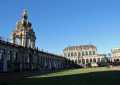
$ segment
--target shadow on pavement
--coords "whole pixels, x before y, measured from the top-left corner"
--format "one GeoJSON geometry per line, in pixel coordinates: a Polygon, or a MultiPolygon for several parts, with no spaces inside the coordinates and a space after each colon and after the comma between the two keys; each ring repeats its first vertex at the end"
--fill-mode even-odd
{"type": "Polygon", "coordinates": [[[113,85],[117,84],[119,85],[120,77],[120,72],[118,71],[106,71],[104,72],[95,72],[83,74],[70,75],[62,76],[55,77],[41,78],[31,78],[27,79],[27,78],[16,80],[12,80],[2,81],[1,80],[0,85],[113,85]]]}

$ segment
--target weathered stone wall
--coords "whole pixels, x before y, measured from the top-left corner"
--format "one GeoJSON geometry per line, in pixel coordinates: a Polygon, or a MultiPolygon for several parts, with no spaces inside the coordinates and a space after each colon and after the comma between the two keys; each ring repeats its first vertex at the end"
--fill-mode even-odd
{"type": "Polygon", "coordinates": [[[2,41],[0,41],[0,70],[1,72],[16,71],[22,71],[20,72],[25,71],[50,71],[55,70],[62,69],[66,68],[67,64],[67,59],[61,56],[56,55],[49,53],[43,52],[36,49],[27,48],[13,44],[8,42],[2,41]]]}

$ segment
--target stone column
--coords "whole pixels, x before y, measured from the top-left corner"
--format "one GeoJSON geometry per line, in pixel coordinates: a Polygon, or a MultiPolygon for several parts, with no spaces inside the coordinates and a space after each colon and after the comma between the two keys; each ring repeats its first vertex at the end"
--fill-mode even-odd
{"type": "Polygon", "coordinates": [[[22,37],[20,37],[20,44],[22,47],[22,37]]]}
{"type": "Polygon", "coordinates": [[[84,59],[85,63],[86,66],[86,59],[84,59]]]}
{"type": "Polygon", "coordinates": [[[7,72],[7,55],[5,51],[5,54],[3,56],[3,72],[7,72]]]}
{"type": "Polygon", "coordinates": [[[12,36],[12,43],[16,44],[16,40],[15,36],[12,36]]]}

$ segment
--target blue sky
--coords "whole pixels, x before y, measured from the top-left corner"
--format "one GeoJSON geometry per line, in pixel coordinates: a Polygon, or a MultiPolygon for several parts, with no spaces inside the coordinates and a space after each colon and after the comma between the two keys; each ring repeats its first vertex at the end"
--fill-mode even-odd
{"type": "Polygon", "coordinates": [[[97,46],[98,50],[98,52],[102,53],[106,53],[110,52],[111,48],[120,46],[120,0],[0,0],[0,36],[7,38],[11,37],[10,36],[11,30],[12,32],[15,28],[17,20],[19,20],[21,16],[21,13],[24,8],[29,10],[29,18],[33,25],[33,28],[36,33],[37,38],[36,43],[36,47],[37,45],[40,49],[44,49],[49,52],[56,53],[62,53],[62,50],[67,46],[77,45],[86,44],[93,44],[97,46]]]}

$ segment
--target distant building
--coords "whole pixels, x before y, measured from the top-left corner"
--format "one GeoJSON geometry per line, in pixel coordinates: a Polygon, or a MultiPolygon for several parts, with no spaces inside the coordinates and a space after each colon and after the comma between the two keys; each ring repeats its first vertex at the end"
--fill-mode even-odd
{"type": "Polygon", "coordinates": [[[120,48],[114,48],[111,50],[112,54],[112,62],[120,62],[120,48]]]}
{"type": "Polygon", "coordinates": [[[84,65],[87,66],[85,65],[96,63],[96,64],[102,62],[102,60],[104,60],[105,55],[99,54],[98,55],[96,46],[92,45],[82,45],[78,46],[74,46],[66,47],[63,52],[64,52],[64,57],[70,60],[75,62],[75,63],[80,65],[84,65]]]}

